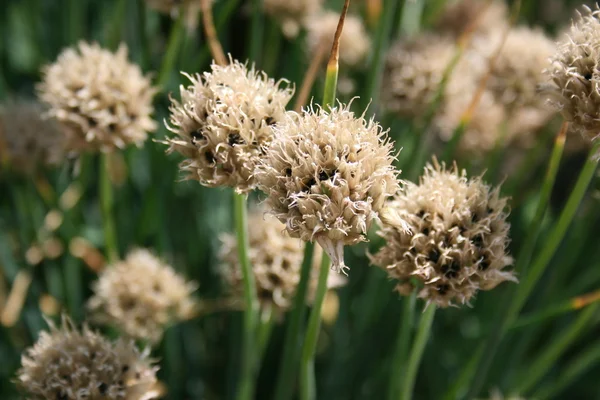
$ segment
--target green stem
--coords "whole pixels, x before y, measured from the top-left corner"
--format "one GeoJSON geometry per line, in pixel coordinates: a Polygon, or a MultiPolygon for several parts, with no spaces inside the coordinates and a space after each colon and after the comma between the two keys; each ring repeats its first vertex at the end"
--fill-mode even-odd
{"type": "Polygon", "coordinates": [[[282,41],[282,36],[279,25],[273,21],[269,21],[267,29],[267,39],[266,43],[268,44],[265,49],[265,53],[263,63],[263,70],[271,76],[275,75],[277,67],[277,63],[280,58],[281,47],[282,41]]]}
{"type": "Polygon", "coordinates": [[[452,158],[453,158],[455,154],[459,144],[468,126],[468,121],[461,120],[458,126],[454,130],[450,140],[446,145],[442,154],[441,159],[448,162],[452,162],[452,158]]]}
{"type": "Polygon", "coordinates": [[[374,50],[372,58],[372,62],[369,69],[370,72],[367,77],[367,90],[366,95],[363,99],[366,107],[366,102],[371,102],[370,108],[372,113],[376,112],[379,105],[379,96],[384,67],[385,53],[387,49],[392,31],[395,12],[399,2],[398,0],[385,0],[383,10],[386,11],[381,13],[377,34],[374,45],[374,50]]]}
{"type": "Polygon", "coordinates": [[[182,14],[177,19],[170,32],[166,51],[160,69],[157,81],[158,86],[163,90],[166,90],[166,86],[168,82],[181,46],[181,42],[184,36],[185,30],[184,20],[185,16],[182,14]]]}
{"type": "Polygon", "coordinates": [[[421,26],[421,22],[425,0],[415,0],[413,1],[405,1],[402,10],[400,22],[400,29],[399,34],[407,36],[411,36],[419,32],[421,26]]]}
{"type": "Polygon", "coordinates": [[[314,360],[321,321],[321,310],[327,287],[327,279],[329,272],[329,259],[324,251],[321,261],[317,288],[313,305],[311,310],[302,353],[300,377],[300,399],[305,400],[312,400],[316,399],[316,384],[314,366],[314,360]]]}
{"type": "Polygon", "coordinates": [[[559,337],[548,346],[544,348],[544,351],[534,362],[527,366],[527,373],[519,375],[523,378],[516,386],[515,391],[518,393],[525,393],[535,386],[555,364],[558,359],[589,325],[591,320],[598,309],[600,304],[596,303],[583,310],[573,324],[560,334],[559,337]]]}
{"type": "Polygon", "coordinates": [[[273,321],[274,315],[273,310],[270,308],[263,311],[260,316],[258,329],[257,336],[258,353],[256,369],[257,367],[257,374],[260,369],[260,363],[263,357],[267,347],[269,341],[273,326],[273,321]]]}
{"type": "Polygon", "coordinates": [[[403,400],[411,400],[418,370],[425,347],[430,334],[432,323],[435,315],[436,307],[433,305],[429,305],[421,317],[409,358],[406,373],[404,377],[402,391],[400,397],[403,400]]]}
{"type": "Polygon", "coordinates": [[[393,360],[393,365],[391,369],[390,380],[388,392],[388,399],[393,400],[397,399],[401,389],[399,384],[403,381],[399,378],[404,375],[406,367],[407,356],[410,344],[411,334],[414,321],[416,293],[414,292],[408,297],[402,299],[404,307],[402,316],[400,329],[397,340],[395,352],[393,360]]]}
{"type": "MultiPolygon", "coordinates": [[[[519,314],[534,286],[545,270],[565,235],[570,224],[574,217],[579,205],[596,170],[597,164],[593,159],[600,145],[596,144],[592,149],[573,190],[557,222],[552,229],[540,254],[533,263],[531,269],[523,281],[517,288],[515,296],[511,294],[509,301],[503,304],[504,311],[493,330],[491,335],[486,342],[484,351],[480,360],[467,397],[472,398],[476,397],[485,381],[488,371],[501,340],[508,328],[519,314]]],[[[555,177],[547,175],[544,186],[549,184],[550,188],[542,187],[542,193],[549,195],[555,177]]],[[[540,198],[538,205],[542,204],[549,199],[540,198]]],[[[523,256],[519,258],[525,261],[527,257],[523,256]]]]}
{"type": "Polygon", "coordinates": [[[114,206],[113,189],[109,174],[110,154],[108,153],[101,153],[100,178],[100,196],[104,233],[105,243],[105,247],[109,262],[112,263],[118,260],[119,254],[116,233],[116,228],[114,218],[114,206]]]}
{"type": "MultiPolygon", "coordinates": [[[[128,0],[118,0],[117,4],[113,11],[111,24],[109,24],[109,29],[107,35],[107,40],[106,44],[108,48],[112,49],[116,49],[119,45],[122,39],[121,37],[124,18],[126,13],[127,6],[128,0]]],[[[79,1],[82,3],[84,1],[79,1]]]]}
{"type": "Polygon", "coordinates": [[[249,46],[249,58],[253,63],[259,64],[259,59],[261,51],[263,34],[263,0],[252,0],[251,32],[249,39],[250,41],[249,46]]]}
{"type": "Polygon", "coordinates": [[[600,341],[597,342],[583,350],[577,358],[576,358],[565,367],[561,373],[557,375],[557,379],[551,384],[534,393],[531,399],[543,400],[553,398],[557,398],[558,395],[576,379],[582,374],[600,361],[600,341]]]}
{"type": "Polygon", "coordinates": [[[288,316],[289,320],[285,335],[283,353],[280,364],[279,373],[276,386],[274,400],[284,400],[292,398],[293,386],[293,380],[296,375],[297,362],[300,354],[300,334],[306,311],[306,294],[312,268],[312,264],[314,249],[314,244],[310,242],[305,243],[304,256],[301,271],[300,279],[294,299],[293,308],[288,316]]]}
{"type": "Polygon", "coordinates": [[[149,45],[146,20],[146,9],[145,0],[137,0],[138,25],[140,45],[141,51],[141,64],[144,69],[150,68],[151,60],[151,53],[149,45]]]}
{"type": "Polygon", "coordinates": [[[85,11],[85,2],[81,0],[70,0],[67,5],[68,24],[67,27],[67,43],[71,44],[75,44],[79,40],[80,40],[84,37],[83,26],[85,11]]]}
{"type": "Polygon", "coordinates": [[[249,245],[247,219],[247,199],[245,195],[238,194],[234,192],[234,215],[237,238],[238,250],[238,256],[241,264],[244,287],[244,296],[246,307],[244,311],[244,332],[242,356],[242,372],[237,399],[242,400],[251,399],[253,395],[255,382],[255,376],[254,372],[255,358],[254,354],[258,307],[258,302],[253,273],[249,258],[249,245]]]}
{"type": "Polygon", "coordinates": [[[326,78],[323,99],[323,107],[334,107],[335,103],[338,75],[339,69],[337,66],[333,67],[328,65],[326,73],[326,78]]]}

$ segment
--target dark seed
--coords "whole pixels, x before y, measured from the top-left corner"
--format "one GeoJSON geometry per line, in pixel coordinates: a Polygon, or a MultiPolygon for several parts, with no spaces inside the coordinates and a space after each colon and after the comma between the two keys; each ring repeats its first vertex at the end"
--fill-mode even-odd
{"type": "Polygon", "coordinates": [[[592,78],[592,73],[589,73],[589,72],[585,74],[584,77],[586,80],[590,81],[592,78]]]}
{"type": "Polygon", "coordinates": [[[288,166],[285,170],[286,177],[287,175],[288,177],[292,175],[292,169],[289,167],[288,166]]]}
{"type": "Polygon", "coordinates": [[[237,133],[233,133],[228,136],[228,142],[230,146],[233,146],[241,143],[241,138],[239,134],[237,133]]]}
{"type": "Polygon", "coordinates": [[[439,253],[437,250],[434,250],[430,251],[428,256],[431,261],[435,263],[439,260],[439,253]]]}
{"type": "Polygon", "coordinates": [[[443,295],[447,294],[447,293],[449,289],[449,285],[445,284],[442,284],[437,286],[437,291],[438,289],[439,294],[443,296],[443,295]]]}
{"type": "Polygon", "coordinates": [[[268,126],[270,126],[276,123],[275,119],[272,117],[268,117],[264,119],[266,120],[265,121],[268,126]]]}
{"type": "Polygon", "coordinates": [[[429,235],[430,230],[428,229],[430,228],[424,228],[422,232],[423,234],[427,236],[428,235],[429,235]]]}
{"type": "Polygon", "coordinates": [[[477,235],[472,239],[472,243],[476,246],[478,247],[482,247],[483,243],[483,236],[481,235],[477,235]]]}
{"type": "Polygon", "coordinates": [[[321,181],[325,181],[329,179],[329,176],[326,171],[322,170],[319,174],[319,180],[321,181]]]}
{"type": "Polygon", "coordinates": [[[211,151],[207,151],[205,154],[205,158],[206,160],[209,164],[213,164],[215,161],[215,159],[213,153],[211,151]]]}
{"type": "Polygon", "coordinates": [[[105,383],[101,383],[99,387],[98,386],[99,393],[103,395],[106,394],[106,393],[108,389],[108,385],[105,383]]]}
{"type": "Polygon", "coordinates": [[[490,265],[489,261],[488,261],[485,259],[481,261],[478,267],[479,270],[484,271],[488,269],[490,265]]]}

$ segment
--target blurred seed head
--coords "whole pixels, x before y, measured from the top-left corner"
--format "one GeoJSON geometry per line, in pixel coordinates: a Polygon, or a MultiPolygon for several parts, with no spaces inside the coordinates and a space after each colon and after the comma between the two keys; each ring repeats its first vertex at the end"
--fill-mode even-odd
{"type": "Polygon", "coordinates": [[[152,365],[153,361],[148,358],[148,352],[139,353],[133,342],[119,340],[113,343],[84,326],[80,332],[66,316],[62,318],[62,327],[58,328],[50,323],[50,332],[42,331],[34,346],[26,350],[21,359],[22,367],[17,374],[17,385],[31,400],[60,399],[111,399],[144,400],[157,398],[153,388],[156,381],[155,374],[158,368],[152,365]]]}
{"type": "MultiPolygon", "coordinates": [[[[345,19],[344,26],[340,39],[340,49],[339,60],[341,64],[350,67],[357,67],[367,58],[371,45],[369,35],[361,19],[354,15],[347,15],[345,19]]],[[[306,20],[307,36],[307,43],[310,54],[316,54],[321,44],[322,40],[326,40],[332,45],[339,20],[341,14],[331,11],[326,11],[312,16],[306,20]]]]}
{"type": "MultiPolygon", "coordinates": [[[[249,256],[255,279],[256,287],[261,308],[265,309],[270,308],[278,314],[285,313],[293,305],[293,301],[300,278],[301,265],[303,260],[303,242],[297,238],[290,237],[285,231],[285,226],[274,217],[266,213],[266,209],[260,208],[251,213],[248,218],[249,240],[249,256]]],[[[221,236],[222,247],[220,253],[222,264],[222,275],[234,297],[243,297],[243,278],[238,256],[238,249],[236,236],[232,234],[226,234],[221,236]]],[[[307,299],[311,304],[317,285],[321,252],[315,251],[307,294],[307,299]]],[[[345,283],[345,279],[336,274],[331,273],[328,279],[328,288],[338,287],[345,283]]]]}
{"type": "Polygon", "coordinates": [[[417,279],[423,285],[417,296],[441,307],[468,303],[478,290],[490,290],[503,281],[516,281],[514,273],[503,269],[512,263],[512,258],[507,253],[509,225],[507,221],[506,199],[499,196],[499,190],[490,188],[478,178],[468,179],[464,170],[460,172],[455,168],[448,170],[436,163],[427,166],[419,184],[408,182],[391,202],[382,216],[383,226],[379,233],[387,242],[370,260],[373,264],[387,271],[390,277],[399,281],[397,290],[405,295],[411,278],[417,279]]]}
{"type": "Polygon", "coordinates": [[[297,0],[293,1],[285,0],[264,0],[264,12],[276,19],[281,25],[283,33],[290,38],[294,38],[298,35],[299,31],[305,20],[318,12],[322,8],[323,0],[297,0]]]}
{"type": "Polygon", "coordinates": [[[486,34],[498,30],[500,31],[508,25],[508,8],[506,4],[503,0],[493,0],[489,1],[475,0],[451,0],[446,3],[444,10],[440,13],[435,25],[435,29],[445,34],[450,34],[458,37],[468,28],[475,26],[474,31],[478,34],[486,34]]]}
{"type": "Polygon", "coordinates": [[[93,285],[93,294],[88,303],[88,308],[91,312],[93,321],[118,327],[122,332],[134,338],[147,340],[151,343],[157,343],[162,337],[164,329],[170,324],[191,317],[194,310],[195,304],[190,295],[196,288],[196,284],[187,282],[170,267],[147,250],[138,249],[129,253],[126,259],[104,269],[99,278],[93,285]]]}
{"type": "Polygon", "coordinates": [[[127,49],[125,45],[121,45],[115,54],[96,45],[81,41],[76,48],[66,48],[59,56],[55,63],[45,66],[42,70],[42,81],[37,87],[40,99],[49,105],[48,115],[56,119],[62,124],[67,135],[68,149],[75,151],[110,151],[116,148],[123,148],[130,144],[141,146],[147,138],[147,132],[156,130],[156,124],[151,117],[153,110],[152,99],[157,90],[151,86],[150,78],[143,75],[139,66],[130,63],[127,58],[127,49]]]}
{"type": "Polygon", "coordinates": [[[571,128],[592,139],[597,138],[600,131],[600,11],[597,7],[593,10],[585,5],[578,18],[573,24],[570,31],[558,45],[558,51],[551,59],[551,65],[546,71],[553,84],[548,94],[552,105],[561,112],[565,120],[569,121],[571,128]]]}
{"type": "Polygon", "coordinates": [[[65,155],[65,144],[64,135],[58,123],[53,119],[43,118],[44,109],[40,103],[22,101],[0,105],[0,163],[4,160],[8,161],[11,168],[19,172],[29,174],[35,172],[38,167],[56,166],[62,163],[65,155]]]}
{"type": "Polygon", "coordinates": [[[278,219],[285,224],[288,234],[306,241],[317,241],[332,259],[333,267],[339,272],[345,272],[346,267],[343,262],[343,245],[352,245],[365,240],[366,233],[387,199],[398,190],[397,172],[393,166],[393,145],[379,124],[372,119],[367,121],[364,116],[356,117],[349,107],[340,104],[329,112],[319,107],[307,109],[300,114],[289,112],[283,121],[274,128],[275,134],[274,140],[266,150],[266,156],[255,173],[261,190],[268,194],[267,202],[278,219]]]}
{"type": "Polygon", "coordinates": [[[186,178],[198,180],[202,184],[210,187],[229,186],[241,193],[253,190],[256,184],[253,175],[254,168],[263,154],[262,147],[270,142],[273,136],[272,127],[282,119],[285,113],[285,108],[292,96],[294,91],[286,80],[274,81],[263,72],[259,72],[237,61],[233,61],[227,66],[212,65],[212,71],[194,75],[183,74],[192,82],[188,87],[180,86],[181,102],[171,98],[169,130],[177,135],[166,142],[170,145],[168,152],[178,152],[186,158],[180,165],[181,170],[187,174],[186,178]]]}

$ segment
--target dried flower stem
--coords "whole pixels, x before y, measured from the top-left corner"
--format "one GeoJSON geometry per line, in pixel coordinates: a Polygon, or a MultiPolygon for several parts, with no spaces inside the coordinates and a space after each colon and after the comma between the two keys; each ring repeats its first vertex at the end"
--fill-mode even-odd
{"type": "Polygon", "coordinates": [[[323,255],[321,261],[318,283],[305,337],[302,354],[300,376],[300,400],[313,400],[317,398],[316,393],[316,386],[314,370],[314,359],[321,322],[321,310],[327,287],[327,279],[329,272],[329,267],[330,263],[325,251],[323,251],[323,255]]]}
{"type": "Polygon", "coordinates": [[[411,295],[402,299],[404,307],[402,315],[400,328],[397,339],[396,347],[393,360],[393,365],[391,369],[388,393],[388,400],[396,400],[400,394],[401,386],[401,380],[397,378],[405,375],[406,369],[407,355],[409,350],[411,335],[413,327],[415,314],[416,292],[413,291],[411,295]]]}
{"type": "Polygon", "coordinates": [[[334,105],[336,97],[336,92],[339,68],[339,52],[340,40],[343,29],[344,22],[349,6],[350,0],[345,0],[344,6],[342,11],[334,37],[330,55],[327,66],[326,73],[326,79],[322,105],[325,109],[327,106],[331,107],[334,105]]]}
{"type": "Polygon", "coordinates": [[[504,334],[517,316],[535,285],[545,270],[565,235],[568,228],[574,217],[578,207],[581,202],[597,168],[597,162],[593,157],[600,148],[600,143],[596,143],[591,150],[574,188],[558,220],[551,231],[541,252],[532,264],[531,269],[518,287],[516,295],[511,296],[508,303],[503,303],[504,313],[497,321],[497,327],[486,342],[485,347],[476,372],[468,397],[476,397],[484,381],[498,346],[504,334]]]}
{"type": "Polygon", "coordinates": [[[422,314],[413,344],[408,362],[406,373],[404,376],[402,390],[400,397],[403,400],[411,400],[415,382],[415,381],[422,356],[429,337],[432,324],[435,314],[436,306],[430,304],[422,314]]]}
{"type": "Polygon", "coordinates": [[[238,249],[238,255],[242,270],[244,285],[244,297],[246,305],[244,312],[244,323],[242,359],[242,368],[241,381],[238,387],[237,400],[244,400],[251,399],[253,396],[255,381],[255,354],[254,354],[258,312],[259,306],[253,273],[249,258],[249,244],[247,224],[247,196],[235,193],[233,195],[234,217],[237,237],[238,249]]]}
{"type": "Polygon", "coordinates": [[[0,316],[0,321],[4,327],[12,327],[17,322],[26,299],[27,295],[32,279],[32,275],[28,272],[24,270],[21,270],[14,279],[13,284],[5,305],[0,316]]]}
{"type": "Polygon", "coordinates": [[[203,19],[203,24],[206,37],[209,47],[214,59],[218,65],[222,66],[227,65],[227,60],[224,53],[221,45],[218,38],[213,19],[211,4],[211,0],[201,0],[201,4],[203,19]]]}
{"type": "Polygon", "coordinates": [[[104,235],[107,258],[110,263],[117,261],[119,256],[113,207],[114,207],[113,191],[112,184],[110,180],[110,173],[109,169],[110,157],[110,153],[102,153],[100,157],[101,158],[99,187],[103,224],[104,235]]]}
{"type": "Polygon", "coordinates": [[[171,72],[175,64],[175,61],[179,52],[185,29],[184,21],[185,17],[181,12],[171,29],[165,54],[162,62],[157,80],[157,84],[161,90],[165,90],[165,87],[168,82],[171,72]]]}
{"type": "Polygon", "coordinates": [[[515,392],[520,393],[525,393],[531,390],[548,371],[555,366],[558,359],[586,328],[589,328],[590,323],[600,306],[600,304],[596,303],[581,312],[577,319],[558,336],[549,346],[545,346],[543,351],[533,362],[528,365],[527,374],[520,374],[521,379],[514,388],[515,392]]]}
{"type": "Polygon", "coordinates": [[[290,314],[284,342],[283,353],[281,360],[274,399],[277,400],[284,400],[292,398],[293,386],[293,379],[295,375],[295,370],[300,353],[300,334],[306,311],[305,305],[306,301],[306,295],[312,264],[314,249],[314,244],[311,242],[305,242],[304,256],[300,276],[300,280],[295,294],[293,308],[290,314]]]}
{"type": "Polygon", "coordinates": [[[294,107],[294,111],[301,112],[302,108],[307,102],[321,65],[329,48],[328,41],[324,38],[319,45],[315,54],[314,55],[303,79],[302,85],[298,94],[294,107]]]}

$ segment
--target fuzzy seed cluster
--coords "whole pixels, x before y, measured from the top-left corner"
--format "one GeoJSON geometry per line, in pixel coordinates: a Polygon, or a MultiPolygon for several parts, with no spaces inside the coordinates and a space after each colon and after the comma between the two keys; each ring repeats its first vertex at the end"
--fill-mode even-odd
{"type": "MultiPolygon", "coordinates": [[[[293,301],[300,278],[301,265],[303,260],[303,250],[302,241],[297,238],[290,237],[285,231],[285,225],[271,215],[267,214],[265,209],[257,209],[249,215],[248,221],[249,249],[249,258],[253,270],[257,292],[261,308],[265,309],[270,308],[278,314],[286,312],[292,305],[293,301]]],[[[239,262],[237,240],[234,234],[226,234],[221,236],[222,247],[220,253],[222,264],[222,274],[232,295],[242,298],[243,293],[243,279],[241,267],[239,262]]],[[[307,298],[310,302],[313,297],[317,286],[320,256],[315,251],[315,262],[312,267],[308,289],[307,298]]],[[[328,279],[328,287],[332,288],[340,286],[346,282],[340,275],[332,273],[328,279]]]]}
{"type": "Polygon", "coordinates": [[[148,358],[149,351],[140,353],[132,342],[121,340],[112,342],[84,326],[80,332],[68,318],[64,317],[60,329],[51,324],[49,333],[43,330],[34,346],[26,350],[22,357],[22,367],[17,374],[17,384],[29,400],[59,399],[72,400],[86,399],[93,400],[146,400],[158,398],[158,394],[155,388],[157,367],[153,366],[153,360],[148,358]]]}
{"type": "Polygon", "coordinates": [[[282,29],[285,35],[291,38],[295,37],[299,34],[300,27],[304,24],[308,17],[315,15],[322,8],[323,0],[297,0],[293,1],[285,0],[264,0],[264,12],[271,16],[281,23],[282,29]]]}
{"type": "Polygon", "coordinates": [[[38,167],[49,166],[57,166],[63,161],[65,154],[65,144],[64,135],[58,123],[53,119],[47,119],[43,117],[44,109],[39,103],[22,101],[7,104],[0,106],[0,160],[7,159],[12,167],[17,171],[25,173],[33,173],[38,167]]]}
{"type": "MultiPolygon", "coordinates": [[[[361,19],[354,15],[347,15],[345,19],[343,30],[340,39],[339,57],[340,63],[348,67],[358,67],[367,57],[371,47],[369,36],[361,19]]],[[[314,15],[306,21],[307,35],[307,42],[310,54],[315,54],[323,41],[327,41],[329,50],[331,47],[340,17],[339,13],[328,11],[324,11],[323,13],[314,15]]]]}
{"type": "Polygon", "coordinates": [[[435,28],[441,32],[458,37],[468,29],[474,29],[477,34],[486,35],[495,31],[504,29],[508,23],[508,9],[505,1],[501,0],[482,1],[480,0],[449,0],[435,23],[435,28]]]}
{"type": "Polygon", "coordinates": [[[304,110],[301,114],[289,113],[283,121],[274,128],[274,139],[266,150],[266,157],[255,173],[260,189],[268,195],[267,201],[273,212],[285,225],[289,235],[307,241],[317,241],[332,259],[333,267],[339,272],[345,272],[346,267],[343,262],[343,245],[352,245],[364,240],[367,231],[388,197],[393,196],[398,188],[397,172],[392,165],[393,159],[392,153],[393,147],[386,134],[376,122],[357,116],[346,106],[341,104],[330,111],[320,108],[304,110]]]}
{"type": "Polygon", "coordinates": [[[284,118],[285,108],[293,94],[293,89],[286,80],[275,81],[262,73],[237,61],[233,61],[227,66],[212,65],[212,71],[194,75],[185,75],[190,81],[190,86],[180,86],[181,101],[172,99],[168,129],[177,135],[166,142],[170,145],[168,152],[178,152],[186,158],[179,167],[187,174],[185,178],[198,180],[201,184],[211,187],[226,186],[233,187],[238,192],[243,193],[253,190],[256,184],[252,173],[260,158],[264,156],[263,147],[271,141],[273,134],[273,126],[284,118]]]}
{"type": "Polygon", "coordinates": [[[370,259],[373,264],[386,270],[391,278],[398,280],[397,290],[404,294],[412,287],[411,279],[416,279],[422,287],[417,296],[441,307],[468,303],[479,290],[490,290],[503,281],[517,281],[513,273],[504,269],[512,263],[511,257],[507,255],[509,225],[507,221],[506,199],[499,197],[499,189],[492,189],[482,182],[480,178],[468,179],[465,171],[459,172],[455,167],[449,171],[437,164],[427,166],[419,184],[407,183],[398,195],[390,202],[382,218],[383,226],[379,233],[386,241],[386,245],[370,259]]]}
{"type": "Polygon", "coordinates": [[[55,63],[45,66],[42,71],[43,79],[38,86],[39,98],[49,106],[48,115],[57,119],[64,127],[67,136],[69,148],[76,151],[108,151],[134,144],[140,146],[145,142],[148,132],[156,130],[156,123],[151,117],[153,110],[152,99],[157,90],[151,86],[150,78],[143,75],[141,69],[127,60],[127,46],[121,45],[116,53],[103,49],[99,45],[80,42],[77,48],[68,48],[61,53],[55,63]]]}
{"type": "Polygon", "coordinates": [[[92,319],[97,322],[117,327],[124,333],[133,338],[146,340],[152,343],[157,343],[162,337],[164,330],[169,324],[190,318],[193,314],[195,308],[195,304],[190,295],[196,288],[196,284],[187,282],[172,269],[147,250],[143,249],[137,249],[129,253],[126,259],[104,269],[99,278],[93,285],[94,294],[88,302],[88,308],[92,313],[92,319]]]}
{"type": "Polygon", "coordinates": [[[560,111],[564,118],[570,122],[570,127],[591,139],[598,138],[600,130],[600,10],[597,6],[593,10],[585,6],[572,26],[570,31],[558,45],[557,53],[551,58],[551,65],[546,71],[553,85],[549,94],[551,104],[560,111]]]}

